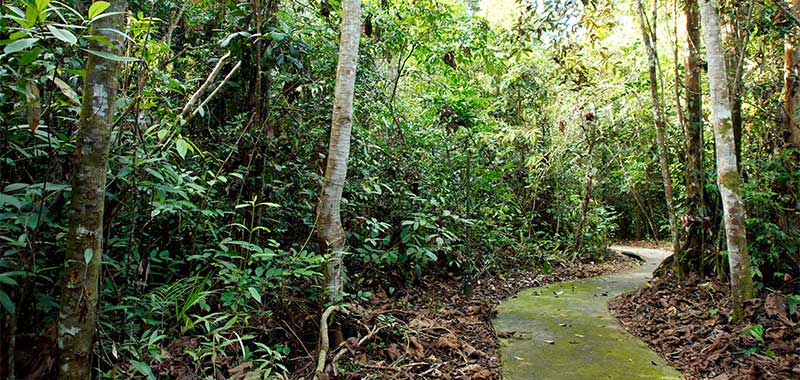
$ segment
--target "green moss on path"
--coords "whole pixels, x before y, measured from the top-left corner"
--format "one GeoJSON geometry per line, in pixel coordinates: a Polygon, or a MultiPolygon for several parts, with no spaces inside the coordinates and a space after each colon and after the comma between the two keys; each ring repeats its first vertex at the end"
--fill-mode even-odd
{"type": "Polygon", "coordinates": [[[622,293],[634,290],[645,284],[658,264],[669,253],[658,250],[615,246],[611,249],[633,253],[645,259],[644,264],[634,271],[562,283],[522,291],[517,297],[506,301],[498,307],[498,318],[494,321],[497,332],[514,332],[514,338],[500,340],[504,378],[508,380],[527,379],[557,380],[644,379],[680,379],[681,375],[637,338],[627,333],[608,310],[608,300],[622,293]]]}

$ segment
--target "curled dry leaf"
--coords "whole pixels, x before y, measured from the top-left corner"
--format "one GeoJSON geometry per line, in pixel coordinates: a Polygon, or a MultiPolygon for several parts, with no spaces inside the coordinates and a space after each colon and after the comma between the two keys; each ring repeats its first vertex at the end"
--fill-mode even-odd
{"type": "Polygon", "coordinates": [[[440,337],[437,341],[436,347],[443,348],[458,349],[460,346],[458,338],[454,333],[450,332],[440,337]]]}

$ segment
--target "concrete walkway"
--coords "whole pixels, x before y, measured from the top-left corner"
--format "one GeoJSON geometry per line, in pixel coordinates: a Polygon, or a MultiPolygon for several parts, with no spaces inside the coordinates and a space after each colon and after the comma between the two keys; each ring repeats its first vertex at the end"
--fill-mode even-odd
{"type": "Polygon", "coordinates": [[[650,279],[652,272],[669,253],[659,250],[620,246],[611,246],[612,250],[635,254],[646,261],[634,271],[556,284],[544,287],[528,289],[498,306],[498,316],[494,322],[497,332],[514,332],[514,337],[500,340],[504,378],[508,380],[590,380],[613,379],[619,380],[640,379],[681,379],[680,373],[666,365],[665,361],[647,347],[642,341],[626,332],[608,310],[608,300],[620,294],[637,289],[650,279]]]}

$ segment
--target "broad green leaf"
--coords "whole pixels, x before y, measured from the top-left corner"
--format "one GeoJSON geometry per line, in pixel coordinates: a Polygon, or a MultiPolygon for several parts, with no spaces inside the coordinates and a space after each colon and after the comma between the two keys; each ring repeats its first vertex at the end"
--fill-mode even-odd
{"type": "Polygon", "coordinates": [[[150,366],[146,363],[134,360],[129,360],[129,363],[138,371],[143,375],[147,377],[148,380],[155,380],[156,378],[150,366]]]}
{"type": "Polygon", "coordinates": [[[253,299],[259,303],[263,302],[261,300],[261,296],[258,291],[254,288],[253,287],[249,287],[248,289],[253,299]]]}
{"type": "Polygon", "coordinates": [[[53,77],[53,81],[60,90],[73,104],[80,105],[80,99],[78,95],[68,84],[58,77],[53,77]]]}
{"type": "Polygon", "coordinates": [[[168,135],[170,130],[162,129],[157,132],[157,136],[159,140],[164,140],[168,135]]]}
{"type": "Polygon", "coordinates": [[[176,142],[176,147],[177,151],[181,158],[185,158],[186,155],[188,150],[188,145],[185,140],[181,139],[176,142]]]}
{"type": "Polygon", "coordinates": [[[26,183],[12,183],[5,187],[4,191],[2,192],[9,193],[24,189],[25,189],[32,186],[31,185],[26,183]]]}
{"type": "Polygon", "coordinates": [[[136,62],[140,60],[133,57],[129,57],[121,56],[110,53],[87,49],[83,49],[86,51],[98,57],[114,61],[130,63],[131,62],[136,62]]]}
{"type": "Polygon", "coordinates": [[[99,15],[104,12],[104,11],[110,7],[110,3],[106,1],[96,1],[89,7],[88,17],[91,19],[99,15]]]}
{"type": "Polygon", "coordinates": [[[93,257],[94,253],[92,248],[86,248],[84,252],[84,259],[86,264],[89,264],[91,261],[93,257]]]}
{"type": "Polygon", "coordinates": [[[18,209],[20,209],[23,205],[23,204],[20,200],[13,196],[7,194],[1,193],[0,194],[0,207],[7,205],[10,205],[18,209]]]}
{"type": "Polygon", "coordinates": [[[12,301],[8,295],[4,291],[0,290],[0,305],[1,305],[10,313],[14,313],[15,309],[14,303],[12,301]]]}
{"type": "Polygon", "coordinates": [[[45,10],[49,4],[51,0],[36,0],[36,5],[38,9],[39,12],[41,12],[45,10]]]}
{"type": "Polygon", "coordinates": [[[48,29],[54,37],[69,44],[73,44],[77,43],[77,37],[73,33],[68,30],[64,29],[60,29],[56,27],[49,23],[47,26],[48,29]]]}
{"type": "Polygon", "coordinates": [[[27,26],[24,27],[28,28],[34,25],[38,19],[39,13],[38,9],[36,5],[32,3],[29,3],[26,9],[26,13],[25,17],[27,26]]]}
{"type": "Polygon", "coordinates": [[[17,40],[7,45],[4,49],[4,54],[10,54],[25,50],[29,48],[38,42],[40,38],[25,38],[17,40]]]}
{"type": "Polygon", "coordinates": [[[272,39],[279,42],[285,39],[286,35],[282,33],[276,32],[271,32],[271,35],[272,39]]]}
{"type": "Polygon", "coordinates": [[[29,34],[25,32],[16,32],[9,35],[9,40],[14,41],[24,37],[28,36],[29,34]]]}

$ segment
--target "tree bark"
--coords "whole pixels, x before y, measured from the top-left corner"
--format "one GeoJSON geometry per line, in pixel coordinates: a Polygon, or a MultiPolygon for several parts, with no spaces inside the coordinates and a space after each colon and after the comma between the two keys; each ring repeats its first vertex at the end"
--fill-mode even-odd
{"type": "MultiPolygon", "coordinates": [[[[86,73],[72,180],[71,212],[65,261],[64,284],[58,323],[59,379],[91,379],[91,361],[99,295],[99,280],[102,260],[104,199],[110,135],[118,86],[117,79],[119,62],[90,54],[86,64],[86,73]]],[[[111,45],[91,41],[89,49],[117,55],[122,55],[123,37],[118,31],[124,31],[126,5],[124,0],[113,0],[111,6],[106,12],[119,14],[99,19],[92,25],[93,34],[102,35],[111,45]]]]}
{"type": "MultiPolygon", "coordinates": [[[[800,42],[800,26],[796,25],[785,36],[784,86],[782,95],[784,108],[782,118],[784,122],[784,143],[788,147],[800,148],[800,119],[797,113],[800,109],[800,93],[798,93],[798,78],[800,78],[800,49],[797,47],[800,42]]],[[[795,15],[800,16],[800,0],[792,0],[792,11],[795,15]]]]}
{"type": "Polygon", "coordinates": [[[327,264],[326,273],[327,290],[329,301],[333,303],[339,303],[343,296],[343,252],[346,242],[340,214],[341,199],[347,172],[353,114],[353,102],[357,65],[360,34],[361,0],[342,0],[343,12],[336,82],[335,88],[330,139],[325,176],[317,211],[318,235],[319,240],[328,247],[332,255],[327,264]]]}
{"type": "Polygon", "coordinates": [[[584,132],[587,152],[587,171],[577,223],[574,230],[574,240],[572,248],[573,256],[573,260],[577,259],[583,246],[583,231],[586,221],[588,213],[589,205],[594,188],[594,178],[597,173],[597,170],[594,165],[594,150],[596,142],[596,127],[593,121],[587,121],[587,128],[584,128],[584,132]]]}
{"type": "Polygon", "coordinates": [[[752,12],[753,2],[724,0],[726,11],[722,13],[721,21],[724,25],[722,29],[725,58],[728,71],[729,89],[731,99],[732,123],[735,145],[735,153],[737,161],[737,167],[741,172],[741,159],[743,128],[742,107],[742,93],[744,89],[742,81],[744,59],[749,38],[749,31],[747,27],[752,12]]]}
{"type": "Polygon", "coordinates": [[[699,63],[700,49],[699,9],[697,0],[684,0],[683,5],[687,43],[684,60],[685,70],[686,107],[685,140],[686,162],[685,174],[686,180],[687,225],[688,229],[686,242],[681,253],[675,257],[673,269],[680,278],[686,272],[701,271],[704,252],[705,230],[702,223],[705,214],[704,195],[705,178],[704,163],[704,145],[703,138],[704,122],[702,108],[701,69],[699,63]]]}
{"type": "Polygon", "coordinates": [[[724,211],[724,219],[730,269],[731,288],[734,309],[733,318],[736,322],[741,319],[744,301],[753,297],[753,286],[747,249],[744,204],[742,198],[742,181],[738,171],[736,161],[729,91],[726,64],[721,39],[720,22],[716,0],[701,0],[701,22],[707,53],[709,79],[712,107],[712,117],[715,135],[718,183],[724,211]]]}
{"type": "Polygon", "coordinates": [[[637,0],[638,7],[640,28],[648,59],[650,87],[652,102],[652,111],[656,134],[656,140],[659,153],[659,160],[661,171],[667,209],[671,231],[671,239],[674,253],[680,255],[680,246],[678,229],[673,201],[673,188],[670,170],[669,169],[669,153],[665,142],[664,123],[659,96],[659,83],[657,75],[657,64],[658,56],[654,47],[657,41],[656,32],[656,28],[657,4],[655,5],[651,30],[649,31],[645,20],[642,0],[637,0]]]}

